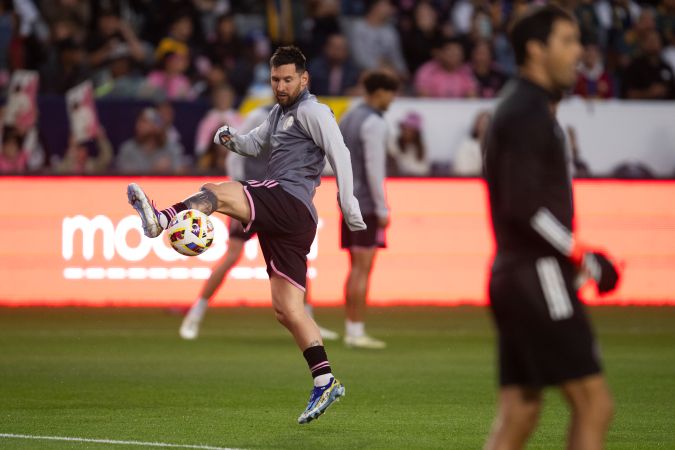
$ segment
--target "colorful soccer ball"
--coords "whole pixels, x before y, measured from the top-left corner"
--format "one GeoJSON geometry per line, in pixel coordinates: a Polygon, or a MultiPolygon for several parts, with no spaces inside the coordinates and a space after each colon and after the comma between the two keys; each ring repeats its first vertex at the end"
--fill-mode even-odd
{"type": "Polygon", "coordinates": [[[179,213],[172,218],[166,230],[172,247],[178,252],[187,256],[195,256],[200,254],[207,250],[211,245],[213,241],[214,227],[211,221],[207,215],[197,210],[190,209],[179,213]]]}

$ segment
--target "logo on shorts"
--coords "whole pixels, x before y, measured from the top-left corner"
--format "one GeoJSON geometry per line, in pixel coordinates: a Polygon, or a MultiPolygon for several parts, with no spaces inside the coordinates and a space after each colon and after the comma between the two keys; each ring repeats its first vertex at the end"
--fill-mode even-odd
{"type": "Polygon", "coordinates": [[[293,124],[294,122],[294,118],[293,116],[289,116],[285,121],[283,124],[283,129],[284,131],[289,129],[293,124]]]}

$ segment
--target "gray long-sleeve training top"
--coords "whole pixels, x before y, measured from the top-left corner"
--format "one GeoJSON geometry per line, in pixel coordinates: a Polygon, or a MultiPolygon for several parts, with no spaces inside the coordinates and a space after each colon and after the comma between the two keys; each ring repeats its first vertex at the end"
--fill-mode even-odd
{"type": "Polygon", "coordinates": [[[358,202],[353,193],[353,179],[350,155],[332,112],[327,106],[318,102],[315,97],[305,89],[292,104],[284,108],[278,104],[273,107],[264,123],[245,135],[233,134],[227,148],[237,153],[246,156],[257,156],[265,149],[269,149],[270,157],[265,178],[277,181],[285,191],[302,201],[310,211],[314,220],[318,222],[318,215],[312,201],[317,187],[321,184],[320,176],[327,157],[335,172],[339,194],[339,204],[348,227],[353,231],[366,229],[358,202]]]}

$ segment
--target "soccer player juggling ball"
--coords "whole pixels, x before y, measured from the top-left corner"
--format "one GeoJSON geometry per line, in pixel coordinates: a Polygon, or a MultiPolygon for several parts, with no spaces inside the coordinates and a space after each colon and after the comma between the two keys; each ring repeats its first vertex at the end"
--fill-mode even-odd
{"type": "Polygon", "coordinates": [[[303,300],[306,287],[307,256],[317,229],[317,213],[312,200],[327,156],[335,172],[339,191],[339,203],[344,217],[351,230],[365,229],[358,202],[354,196],[350,156],[332,112],[309,93],[305,56],[294,46],[278,48],[270,59],[271,72],[270,82],[277,102],[264,123],[243,136],[227,126],[220,127],[213,141],[241,155],[255,157],[267,148],[270,154],[265,181],[206,183],[198,192],[162,211],[156,210],[138,184],[129,184],[127,198],[142,219],[144,232],[148,237],[158,237],[174,215],[183,210],[196,209],[206,214],[220,212],[245,224],[245,231],[257,231],[270,279],[272,302],[278,321],[290,331],[306,360],[315,383],[307,406],[298,419],[299,424],[307,423],[318,417],[334,402],[345,393],[345,388],[333,375],[317,325],[304,309],[303,300]]]}

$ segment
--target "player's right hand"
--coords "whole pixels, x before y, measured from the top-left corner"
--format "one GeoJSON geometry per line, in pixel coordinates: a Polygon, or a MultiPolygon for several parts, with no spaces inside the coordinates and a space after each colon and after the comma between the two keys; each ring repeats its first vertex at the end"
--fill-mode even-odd
{"type": "Polygon", "coordinates": [[[232,137],[236,132],[236,130],[232,128],[228,125],[224,125],[219,128],[214,135],[213,142],[220,145],[226,146],[230,142],[232,137]]]}

